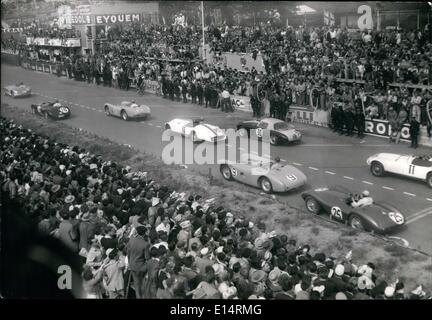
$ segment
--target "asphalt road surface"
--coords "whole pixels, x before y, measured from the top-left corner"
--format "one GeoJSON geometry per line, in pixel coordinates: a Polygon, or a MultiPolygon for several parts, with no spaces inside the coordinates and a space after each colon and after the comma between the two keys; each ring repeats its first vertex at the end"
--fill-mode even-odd
{"type": "MultiPolygon", "coordinates": [[[[408,144],[402,142],[398,145],[390,144],[386,139],[368,136],[364,139],[337,135],[327,128],[319,128],[301,124],[296,124],[303,133],[302,143],[297,145],[271,147],[270,157],[279,156],[283,162],[297,167],[308,176],[308,184],[300,190],[276,195],[278,199],[305,211],[304,203],[299,194],[307,189],[337,185],[341,185],[357,193],[365,189],[369,190],[374,199],[389,202],[401,210],[407,218],[406,227],[393,235],[413,248],[432,253],[432,190],[423,182],[395,176],[387,176],[380,178],[372,176],[366,163],[367,157],[379,152],[411,153],[420,154],[431,153],[431,148],[421,147],[415,150],[408,148],[408,144]]],[[[235,128],[235,124],[240,120],[252,119],[250,114],[242,112],[223,113],[218,110],[180,102],[175,102],[150,94],[138,96],[135,90],[125,91],[76,81],[2,64],[1,82],[3,86],[23,82],[31,87],[34,94],[30,98],[18,99],[3,96],[1,101],[17,107],[30,110],[30,104],[56,99],[71,106],[72,118],[62,121],[67,124],[108,138],[122,144],[127,144],[160,157],[166,142],[161,141],[165,123],[174,118],[203,117],[206,122],[225,128],[235,128]],[[147,104],[152,110],[151,117],[144,121],[132,121],[126,122],[119,118],[109,117],[104,114],[103,108],[104,102],[119,103],[124,100],[134,100],[139,104],[147,104]]],[[[192,165],[184,169],[199,171],[207,174],[211,172],[212,176],[218,179],[222,179],[217,165],[192,165]]],[[[249,188],[259,195],[261,190],[249,188]]],[[[239,182],[225,182],[235,184],[239,182]]]]}

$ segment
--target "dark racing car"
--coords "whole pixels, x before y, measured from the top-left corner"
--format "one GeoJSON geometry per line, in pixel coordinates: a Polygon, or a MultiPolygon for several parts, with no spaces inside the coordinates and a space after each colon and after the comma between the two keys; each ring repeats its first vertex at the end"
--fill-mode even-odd
{"type": "Polygon", "coordinates": [[[355,208],[352,206],[353,200],[358,200],[359,196],[342,187],[337,187],[323,188],[307,191],[302,194],[302,198],[304,199],[307,211],[314,214],[319,214],[324,212],[330,215],[330,218],[339,222],[348,224],[353,228],[381,234],[387,234],[392,231],[405,224],[405,217],[400,211],[391,205],[384,202],[374,202],[369,205],[355,208]]]}
{"type": "Polygon", "coordinates": [[[302,135],[292,124],[283,121],[278,119],[270,118],[264,118],[260,120],[251,120],[240,122],[237,126],[238,133],[242,137],[249,137],[252,131],[255,135],[259,139],[257,140],[262,140],[263,136],[263,131],[268,129],[269,133],[269,139],[271,145],[275,145],[285,143],[290,143],[297,142],[301,141],[302,135]]]}
{"type": "Polygon", "coordinates": [[[42,102],[44,103],[36,104],[32,104],[31,107],[32,113],[43,117],[47,119],[49,118],[52,119],[57,120],[69,118],[71,114],[70,109],[69,107],[61,104],[62,103],[56,102],[42,102]]]}

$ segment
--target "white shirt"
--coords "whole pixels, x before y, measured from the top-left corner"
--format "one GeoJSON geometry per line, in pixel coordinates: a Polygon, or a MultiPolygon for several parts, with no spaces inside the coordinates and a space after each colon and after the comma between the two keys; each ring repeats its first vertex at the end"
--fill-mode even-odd
{"type": "Polygon", "coordinates": [[[363,198],[356,202],[354,200],[352,203],[352,207],[355,207],[353,208],[368,206],[373,204],[373,198],[371,197],[363,197],[363,198]]]}

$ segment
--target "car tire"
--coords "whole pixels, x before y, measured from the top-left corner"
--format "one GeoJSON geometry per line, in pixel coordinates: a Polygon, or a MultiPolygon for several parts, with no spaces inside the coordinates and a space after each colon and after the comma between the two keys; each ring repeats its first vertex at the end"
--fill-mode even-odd
{"type": "Polygon", "coordinates": [[[249,134],[248,133],[247,129],[243,128],[239,128],[238,131],[238,135],[243,138],[248,137],[249,134]]]}
{"type": "Polygon", "coordinates": [[[277,145],[278,143],[278,137],[275,135],[271,134],[270,137],[270,144],[273,145],[277,145]]]}
{"type": "Polygon", "coordinates": [[[105,106],[104,111],[105,109],[105,113],[107,116],[111,116],[111,114],[109,110],[109,107],[107,106],[105,106]]]}
{"type": "Polygon", "coordinates": [[[265,177],[261,177],[259,180],[259,185],[264,192],[267,193],[272,193],[273,191],[272,185],[269,179],[265,177]]]}
{"type": "Polygon", "coordinates": [[[353,229],[360,230],[365,230],[362,220],[358,215],[354,214],[349,217],[349,224],[353,229]]]}
{"type": "Polygon", "coordinates": [[[380,162],[376,161],[373,161],[370,167],[371,172],[374,176],[379,177],[383,176],[385,173],[384,167],[383,166],[380,162]]]}
{"type": "Polygon", "coordinates": [[[223,163],[220,167],[220,171],[224,179],[229,180],[229,181],[233,180],[233,179],[230,167],[228,165],[224,164],[223,163]]]}
{"type": "Polygon", "coordinates": [[[126,111],[122,110],[121,112],[121,116],[124,121],[128,121],[129,119],[128,115],[127,115],[126,111]]]}
{"type": "Polygon", "coordinates": [[[306,196],[305,202],[306,208],[309,213],[316,214],[316,215],[319,214],[320,210],[320,206],[317,200],[314,198],[310,196],[308,196],[307,198],[306,196]]]}
{"type": "Polygon", "coordinates": [[[432,188],[432,172],[428,174],[426,180],[427,183],[430,188],[432,188]]]}

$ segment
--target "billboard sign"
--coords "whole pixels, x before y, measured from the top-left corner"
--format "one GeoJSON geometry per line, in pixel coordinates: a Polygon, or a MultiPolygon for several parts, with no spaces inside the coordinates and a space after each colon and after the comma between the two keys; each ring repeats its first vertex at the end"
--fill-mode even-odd
{"type": "Polygon", "coordinates": [[[132,22],[137,22],[141,21],[141,15],[139,14],[134,13],[132,14],[113,14],[99,15],[95,15],[95,23],[98,24],[112,24],[132,22]]]}

